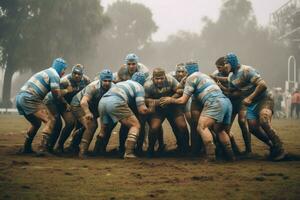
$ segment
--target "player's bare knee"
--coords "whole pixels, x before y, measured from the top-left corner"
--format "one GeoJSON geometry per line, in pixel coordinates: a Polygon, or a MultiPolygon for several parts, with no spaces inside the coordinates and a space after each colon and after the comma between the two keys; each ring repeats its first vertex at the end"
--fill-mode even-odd
{"type": "Polygon", "coordinates": [[[262,126],[269,124],[271,120],[271,113],[267,110],[262,110],[259,115],[259,121],[262,126]]]}

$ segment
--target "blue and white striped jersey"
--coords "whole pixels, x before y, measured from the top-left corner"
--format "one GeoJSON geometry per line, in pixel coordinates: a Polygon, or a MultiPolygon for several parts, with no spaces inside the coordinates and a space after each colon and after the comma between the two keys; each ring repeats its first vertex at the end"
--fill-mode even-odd
{"type": "MultiPolygon", "coordinates": [[[[72,100],[73,97],[80,91],[84,88],[91,82],[89,77],[85,75],[83,75],[81,80],[79,82],[75,82],[72,78],[72,73],[70,73],[60,79],[60,88],[62,89],[66,89],[71,86],[73,89],[73,91],[64,95],[65,100],[70,104],[72,100]]],[[[49,92],[45,98],[44,100],[46,103],[55,103],[51,92],[49,92]]]]}
{"type": "Polygon", "coordinates": [[[184,89],[184,94],[191,96],[193,95],[193,98],[198,100],[200,103],[204,103],[207,98],[213,97],[224,96],[220,88],[219,87],[211,77],[203,73],[199,72],[195,72],[187,78],[184,89]]]}
{"type": "Polygon", "coordinates": [[[143,86],[136,82],[131,80],[126,80],[128,81],[120,82],[118,83],[107,92],[104,96],[104,97],[113,96],[117,96],[121,98],[130,106],[134,106],[135,103],[138,108],[141,105],[145,104],[145,92],[143,86]]]}
{"type": "Polygon", "coordinates": [[[47,93],[52,90],[59,89],[60,89],[60,84],[59,86],[60,81],[60,77],[59,75],[54,68],[48,68],[33,75],[24,85],[21,89],[21,91],[24,91],[30,93],[43,100],[47,93]]]}
{"type": "MultiPolygon", "coordinates": [[[[229,83],[229,87],[235,89],[242,91],[242,92],[244,95],[244,97],[246,97],[253,93],[256,88],[256,84],[260,81],[263,80],[258,72],[252,67],[244,65],[241,65],[241,66],[235,73],[231,72],[228,77],[229,83]]],[[[258,100],[268,94],[268,92],[266,89],[260,96],[255,99],[258,100]]]]}

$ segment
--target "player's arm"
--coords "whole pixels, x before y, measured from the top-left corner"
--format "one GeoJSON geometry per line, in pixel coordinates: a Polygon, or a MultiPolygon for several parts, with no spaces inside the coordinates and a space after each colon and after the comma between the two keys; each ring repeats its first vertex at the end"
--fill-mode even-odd
{"type": "Polygon", "coordinates": [[[255,89],[247,98],[251,100],[251,101],[255,100],[256,96],[257,97],[265,91],[266,91],[267,87],[267,85],[265,81],[264,80],[260,80],[254,84],[256,85],[255,89]]]}
{"type": "Polygon", "coordinates": [[[145,98],[145,104],[148,106],[152,104],[154,104],[154,106],[159,106],[159,99],[147,98],[145,98]]]}
{"type": "Polygon", "coordinates": [[[267,86],[266,83],[257,72],[253,69],[248,72],[244,74],[245,80],[247,80],[252,84],[255,86],[255,90],[248,96],[243,100],[243,101],[245,105],[249,105],[260,95],[265,91],[267,90],[267,86]]]}
{"type": "Polygon", "coordinates": [[[66,100],[64,98],[64,93],[60,88],[60,81],[59,77],[53,76],[48,77],[50,78],[50,90],[52,94],[54,99],[60,103],[66,106],[67,109],[71,108],[70,107],[66,100]]]}
{"type": "Polygon", "coordinates": [[[163,107],[164,107],[170,104],[180,104],[178,105],[186,104],[190,97],[190,96],[184,93],[183,94],[180,98],[166,97],[162,97],[160,100],[160,106],[163,107]]]}
{"type": "Polygon", "coordinates": [[[84,96],[83,96],[80,102],[80,105],[83,110],[85,114],[91,113],[89,107],[89,102],[91,98],[90,96],[86,95],[84,96]]]}

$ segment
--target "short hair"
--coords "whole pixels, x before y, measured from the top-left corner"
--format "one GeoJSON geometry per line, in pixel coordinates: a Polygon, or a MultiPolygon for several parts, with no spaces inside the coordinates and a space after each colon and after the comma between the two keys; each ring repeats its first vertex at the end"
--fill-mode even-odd
{"type": "Polygon", "coordinates": [[[223,55],[222,57],[218,58],[215,63],[215,65],[220,66],[224,66],[225,64],[225,58],[223,55]]]}
{"type": "Polygon", "coordinates": [[[153,71],[152,76],[154,77],[158,77],[165,76],[165,70],[163,68],[157,67],[158,68],[154,68],[153,71]]]}

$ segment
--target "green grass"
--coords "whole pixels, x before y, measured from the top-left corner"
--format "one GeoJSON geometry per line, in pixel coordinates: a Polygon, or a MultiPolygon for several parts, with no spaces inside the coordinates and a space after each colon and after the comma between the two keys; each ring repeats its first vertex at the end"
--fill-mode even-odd
{"type": "MultiPolygon", "coordinates": [[[[76,158],[48,157],[40,158],[32,156],[22,156],[15,153],[23,142],[25,131],[28,125],[22,117],[14,115],[0,115],[0,199],[133,199],[300,199],[300,161],[271,162],[266,160],[263,156],[268,153],[267,148],[253,137],[253,151],[259,155],[251,159],[237,161],[233,163],[220,162],[216,163],[206,163],[197,158],[159,158],[151,159],[143,158],[135,160],[125,160],[114,158],[101,157],[82,160],[76,158]]],[[[290,153],[300,155],[299,139],[300,125],[299,121],[293,120],[275,120],[273,123],[284,143],[286,148],[290,153]]],[[[174,138],[169,132],[169,126],[166,125],[165,138],[169,145],[174,143],[174,138]]],[[[239,144],[243,144],[240,132],[235,124],[233,129],[239,144]]],[[[117,136],[114,135],[109,147],[114,148],[117,144],[117,136]]],[[[34,143],[34,149],[40,140],[39,136],[34,143]]]]}

